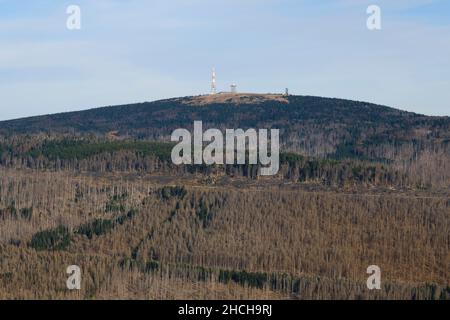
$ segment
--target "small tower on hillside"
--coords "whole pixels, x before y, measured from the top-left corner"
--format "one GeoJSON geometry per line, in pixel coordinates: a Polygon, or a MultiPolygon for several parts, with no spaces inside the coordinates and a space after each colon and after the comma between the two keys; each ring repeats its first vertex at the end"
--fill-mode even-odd
{"type": "Polygon", "coordinates": [[[213,95],[217,93],[216,84],[216,72],[214,67],[212,70],[212,78],[211,89],[211,93],[209,94],[213,95]]]}
{"type": "Polygon", "coordinates": [[[232,85],[231,83],[230,90],[231,88],[231,93],[236,94],[237,92],[237,85],[233,83],[232,85]]]}

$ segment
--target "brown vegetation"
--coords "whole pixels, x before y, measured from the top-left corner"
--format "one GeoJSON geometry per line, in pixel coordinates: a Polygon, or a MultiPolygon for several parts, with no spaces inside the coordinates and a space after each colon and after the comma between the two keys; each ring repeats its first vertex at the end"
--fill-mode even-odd
{"type": "Polygon", "coordinates": [[[272,95],[220,94],[213,96],[190,97],[9,121],[0,123],[0,299],[407,299],[450,299],[450,118],[422,116],[368,103],[326,98],[272,95]],[[274,177],[260,177],[258,165],[194,166],[176,166],[169,160],[173,144],[167,143],[173,128],[191,128],[193,120],[202,120],[205,128],[281,128],[280,172],[274,177]],[[66,287],[66,267],[77,264],[83,270],[81,291],[69,291],[66,287]],[[367,266],[379,265],[382,273],[382,290],[367,290],[367,266]]]}
{"type": "Polygon", "coordinates": [[[420,196],[404,193],[390,195],[369,193],[346,194],[327,191],[310,192],[284,187],[269,190],[249,188],[237,189],[227,186],[204,187],[200,186],[180,187],[160,185],[147,179],[126,178],[115,174],[98,177],[84,174],[76,175],[66,172],[47,172],[1,169],[0,184],[0,252],[0,298],[137,298],[141,299],[190,298],[232,298],[381,299],[421,299],[448,298],[450,233],[449,216],[450,202],[448,196],[420,196]],[[62,249],[35,250],[29,241],[41,231],[56,230],[60,226],[67,227],[71,243],[62,249]],[[80,265],[83,272],[83,287],[77,295],[65,289],[65,268],[72,264],[80,265]],[[365,286],[367,265],[376,264],[382,268],[383,286],[381,292],[370,292],[365,286]],[[18,211],[32,207],[32,217],[10,215],[12,205],[18,211]],[[80,226],[97,226],[96,233],[91,238],[79,232],[80,226]],[[104,224],[92,224],[100,219],[115,222],[103,230],[104,224]],[[132,209],[136,214],[127,216],[132,209]]]}

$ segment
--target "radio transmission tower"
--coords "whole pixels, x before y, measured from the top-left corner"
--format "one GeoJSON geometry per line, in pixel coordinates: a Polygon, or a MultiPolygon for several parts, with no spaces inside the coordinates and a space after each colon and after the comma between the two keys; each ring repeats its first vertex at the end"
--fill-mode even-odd
{"type": "Polygon", "coordinates": [[[216,72],[214,67],[212,70],[212,78],[211,89],[211,93],[212,95],[216,94],[217,90],[216,89],[216,72]]]}

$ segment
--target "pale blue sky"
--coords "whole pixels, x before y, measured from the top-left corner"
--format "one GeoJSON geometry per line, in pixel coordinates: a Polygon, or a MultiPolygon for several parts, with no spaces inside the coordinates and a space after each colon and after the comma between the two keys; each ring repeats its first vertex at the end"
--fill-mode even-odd
{"type": "Polygon", "coordinates": [[[142,0],[81,0],[77,1],[45,0],[0,0],[0,120],[104,106],[207,93],[210,89],[211,67],[216,66],[219,90],[229,90],[229,83],[236,82],[240,92],[281,92],[288,86],[292,94],[336,97],[380,103],[402,109],[432,115],[450,115],[450,1],[444,0],[175,0],[154,1],[142,0]],[[66,30],[66,7],[71,4],[80,5],[82,12],[82,28],[79,32],[66,30]],[[366,27],[366,9],[369,4],[378,4],[382,11],[382,31],[369,31],[366,27]]]}

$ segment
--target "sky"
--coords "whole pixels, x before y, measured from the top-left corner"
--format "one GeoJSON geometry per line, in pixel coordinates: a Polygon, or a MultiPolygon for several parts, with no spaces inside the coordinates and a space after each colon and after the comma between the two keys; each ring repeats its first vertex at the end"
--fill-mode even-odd
{"type": "Polygon", "coordinates": [[[216,67],[218,91],[228,91],[230,83],[236,83],[238,92],[281,93],[288,87],[291,94],[332,97],[371,102],[428,115],[450,115],[450,1],[444,0],[157,0],[0,0],[0,120],[169,98],[205,94],[210,91],[211,69],[216,67]],[[377,4],[381,10],[381,30],[369,30],[366,25],[368,5],[377,4]],[[81,30],[70,30],[65,26],[69,16],[66,12],[68,5],[78,5],[81,10],[81,30]]]}

